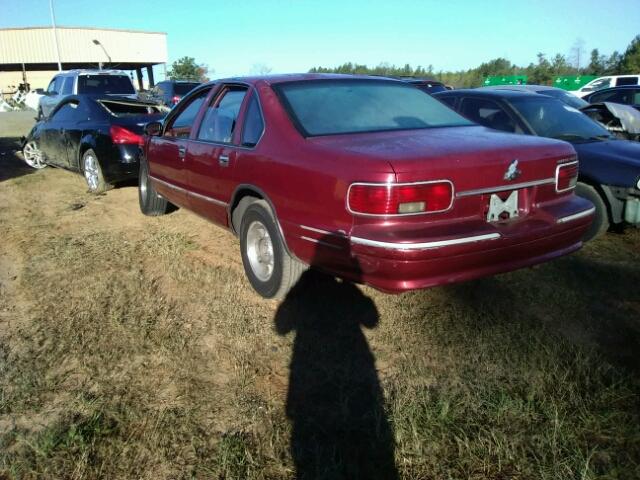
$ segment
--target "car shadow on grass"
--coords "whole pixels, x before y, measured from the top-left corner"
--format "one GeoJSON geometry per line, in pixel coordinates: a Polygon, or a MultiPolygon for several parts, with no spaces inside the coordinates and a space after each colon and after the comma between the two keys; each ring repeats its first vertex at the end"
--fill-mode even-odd
{"type": "Polygon", "coordinates": [[[0,137],[0,182],[30,174],[31,174],[37,171],[30,167],[15,153],[21,149],[20,138],[0,137]]]}
{"type": "Polygon", "coordinates": [[[363,332],[363,328],[375,328],[380,319],[374,302],[353,284],[308,269],[280,305],[275,316],[276,331],[282,336],[294,331],[295,336],[291,360],[286,412],[292,424],[291,452],[295,465],[297,479],[397,479],[398,475],[394,461],[394,436],[385,412],[382,390],[375,366],[375,360],[363,332]]]}

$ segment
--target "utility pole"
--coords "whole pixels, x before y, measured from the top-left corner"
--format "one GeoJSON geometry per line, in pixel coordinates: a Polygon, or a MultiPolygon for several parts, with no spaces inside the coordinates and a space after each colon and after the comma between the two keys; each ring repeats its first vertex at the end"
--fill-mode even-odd
{"type": "Polygon", "coordinates": [[[60,52],[59,47],[56,26],[55,17],[53,5],[53,0],[49,0],[50,11],[53,30],[53,38],[55,46],[56,51],[56,55],[58,67],[58,71],[62,71],[60,56],[60,52]]]}

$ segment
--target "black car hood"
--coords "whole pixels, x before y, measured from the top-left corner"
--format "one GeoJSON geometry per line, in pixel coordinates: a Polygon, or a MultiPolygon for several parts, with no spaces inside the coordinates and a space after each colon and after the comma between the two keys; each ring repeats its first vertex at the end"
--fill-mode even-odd
{"type": "Polygon", "coordinates": [[[640,143],[631,141],[612,140],[573,144],[579,158],[581,174],[601,184],[625,187],[633,187],[640,176],[640,143]]]}

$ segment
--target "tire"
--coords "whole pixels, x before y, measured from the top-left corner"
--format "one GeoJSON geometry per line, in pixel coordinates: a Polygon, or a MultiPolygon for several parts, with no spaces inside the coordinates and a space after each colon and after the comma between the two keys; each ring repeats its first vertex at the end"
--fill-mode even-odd
{"type": "Polygon", "coordinates": [[[592,202],[595,207],[595,213],[593,222],[583,237],[583,241],[587,242],[596,238],[605,233],[609,228],[610,224],[607,204],[597,190],[593,187],[584,183],[578,182],[576,186],[575,193],[579,196],[592,202]]]}
{"type": "Polygon", "coordinates": [[[41,169],[47,166],[44,162],[44,157],[35,140],[29,140],[24,146],[22,151],[25,162],[31,167],[35,169],[41,169]]]}
{"type": "Polygon", "coordinates": [[[98,157],[92,149],[88,149],[83,154],[81,164],[81,169],[90,192],[94,194],[102,193],[112,188],[112,185],[105,181],[98,157]]]}
{"type": "Polygon", "coordinates": [[[148,216],[158,216],[168,213],[171,205],[167,200],[159,195],[154,188],[149,179],[148,166],[147,162],[143,159],[140,160],[140,168],[138,180],[138,190],[139,204],[141,212],[148,216]]]}
{"type": "Polygon", "coordinates": [[[283,298],[298,280],[306,268],[306,266],[291,256],[286,250],[272,212],[268,204],[263,200],[258,200],[249,205],[244,212],[240,229],[240,239],[242,260],[246,276],[256,292],[263,297],[279,299],[283,298]]]}

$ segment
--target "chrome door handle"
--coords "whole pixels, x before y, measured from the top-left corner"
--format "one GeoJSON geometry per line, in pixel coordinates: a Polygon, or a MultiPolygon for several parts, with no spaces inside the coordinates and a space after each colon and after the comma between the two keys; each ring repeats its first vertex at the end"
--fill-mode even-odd
{"type": "Polygon", "coordinates": [[[178,151],[178,155],[180,159],[184,160],[184,159],[186,155],[186,147],[182,146],[179,146],[178,151]]]}
{"type": "Polygon", "coordinates": [[[220,166],[225,166],[225,167],[229,165],[229,156],[227,155],[220,155],[218,161],[220,166]]]}

